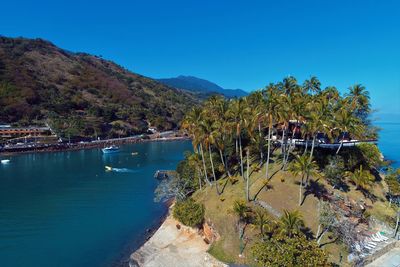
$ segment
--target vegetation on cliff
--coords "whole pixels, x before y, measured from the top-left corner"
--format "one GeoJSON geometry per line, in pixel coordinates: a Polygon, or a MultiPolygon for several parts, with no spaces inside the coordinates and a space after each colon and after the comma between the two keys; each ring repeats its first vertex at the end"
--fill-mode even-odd
{"type": "Polygon", "coordinates": [[[377,132],[369,120],[371,110],[368,91],[361,85],[352,86],[344,96],[334,87],[321,88],[318,79],[314,77],[300,84],[291,76],[276,84],[272,84],[243,98],[228,101],[221,97],[212,97],[200,107],[195,107],[185,115],[181,128],[192,137],[194,153],[187,156],[181,166],[187,166],[184,172],[178,170],[187,181],[191,177],[193,187],[197,185],[197,192],[188,194],[205,205],[205,217],[213,222],[222,237],[210,247],[210,253],[227,262],[236,262],[254,265],[279,265],[289,263],[293,265],[326,265],[328,261],[343,263],[343,257],[349,253],[354,253],[354,243],[365,235],[370,218],[375,218],[394,227],[397,205],[390,206],[388,199],[396,196],[397,186],[391,185],[392,195],[378,170],[383,164],[380,151],[372,141],[350,146],[346,145],[349,140],[372,140],[377,138],[377,132]],[[272,256],[271,252],[278,253],[284,246],[289,254],[272,256]],[[319,144],[334,144],[325,148],[319,144]],[[303,145],[295,144],[295,139],[303,145]]]}

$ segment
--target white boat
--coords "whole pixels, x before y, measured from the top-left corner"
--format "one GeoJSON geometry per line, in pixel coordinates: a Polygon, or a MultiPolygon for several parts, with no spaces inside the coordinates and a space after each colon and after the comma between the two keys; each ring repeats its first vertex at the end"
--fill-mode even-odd
{"type": "Polygon", "coordinates": [[[118,146],[112,145],[113,146],[106,147],[102,149],[102,151],[104,154],[108,154],[115,153],[119,152],[120,148],[118,146]]]}
{"type": "Polygon", "coordinates": [[[114,169],[110,166],[105,166],[105,170],[107,171],[111,171],[114,169]]]}
{"type": "Polygon", "coordinates": [[[3,164],[7,164],[11,161],[8,159],[4,159],[0,161],[2,165],[3,164]]]}

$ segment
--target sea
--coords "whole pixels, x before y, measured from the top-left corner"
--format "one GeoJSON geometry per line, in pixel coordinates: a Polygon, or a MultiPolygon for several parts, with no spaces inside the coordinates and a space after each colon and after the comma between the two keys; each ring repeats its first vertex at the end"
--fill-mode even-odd
{"type": "Polygon", "coordinates": [[[400,114],[381,114],[376,116],[373,121],[376,126],[380,128],[379,134],[378,145],[380,149],[383,154],[385,159],[391,161],[392,167],[396,168],[400,168],[400,114]]]}
{"type": "MultiPolygon", "coordinates": [[[[0,266],[5,267],[33,266],[48,267],[127,266],[126,258],[144,242],[149,229],[157,227],[167,210],[166,204],[154,202],[154,192],[158,182],[153,176],[158,169],[175,169],[179,161],[183,159],[184,152],[193,149],[189,141],[176,141],[174,142],[152,142],[128,145],[123,145],[120,153],[109,155],[103,155],[100,149],[48,153],[26,154],[9,157],[10,163],[6,165],[0,165],[0,266]],[[113,166],[113,171],[106,171],[105,166],[113,166]]],[[[400,116],[385,116],[373,122],[380,128],[379,146],[386,159],[391,160],[394,167],[400,167],[400,116]]]]}
{"type": "Polygon", "coordinates": [[[159,169],[166,170],[175,169],[178,162],[184,158],[184,152],[193,149],[189,141],[149,142],[122,146],[120,153],[105,155],[98,149],[49,153],[25,154],[9,157],[10,164],[0,164],[0,266],[5,267],[29,266],[48,267],[127,266],[126,260],[132,252],[142,244],[149,230],[159,225],[167,210],[166,204],[154,202],[154,191],[158,183],[153,174],[159,169]],[[104,166],[111,166],[114,170],[106,171],[104,166]]]}

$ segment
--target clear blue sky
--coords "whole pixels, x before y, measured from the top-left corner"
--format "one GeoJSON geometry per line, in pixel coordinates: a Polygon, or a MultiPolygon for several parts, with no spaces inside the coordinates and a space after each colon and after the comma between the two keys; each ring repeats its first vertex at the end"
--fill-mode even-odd
{"type": "Polygon", "coordinates": [[[366,0],[326,1],[317,0],[313,1],[197,1],[193,0],[179,1],[170,0],[112,1],[38,1],[3,1],[1,5],[0,34],[7,36],[41,37],[48,40],[65,49],[92,53],[114,61],[137,73],[156,78],[182,75],[193,75],[213,81],[226,88],[241,88],[248,91],[260,88],[273,81],[277,81],[288,75],[293,75],[301,81],[313,74],[319,77],[323,86],[334,85],[343,91],[354,83],[362,83],[371,91],[374,107],[385,113],[400,113],[400,1],[370,1],[366,0]]]}

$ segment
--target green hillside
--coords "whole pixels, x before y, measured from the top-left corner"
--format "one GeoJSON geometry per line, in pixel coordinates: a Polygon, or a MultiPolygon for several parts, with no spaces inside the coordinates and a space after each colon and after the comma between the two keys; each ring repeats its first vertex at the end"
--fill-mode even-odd
{"type": "Polygon", "coordinates": [[[185,111],[198,101],[191,93],[168,87],[153,80],[131,72],[112,62],[99,57],[83,53],[73,53],[59,48],[47,41],[39,39],[12,38],[0,37],[0,123],[10,123],[16,125],[26,125],[47,123],[63,136],[93,136],[109,137],[124,136],[145,131],[149,123],[161,129],[171,129],[177,127],[185,111]]]}

